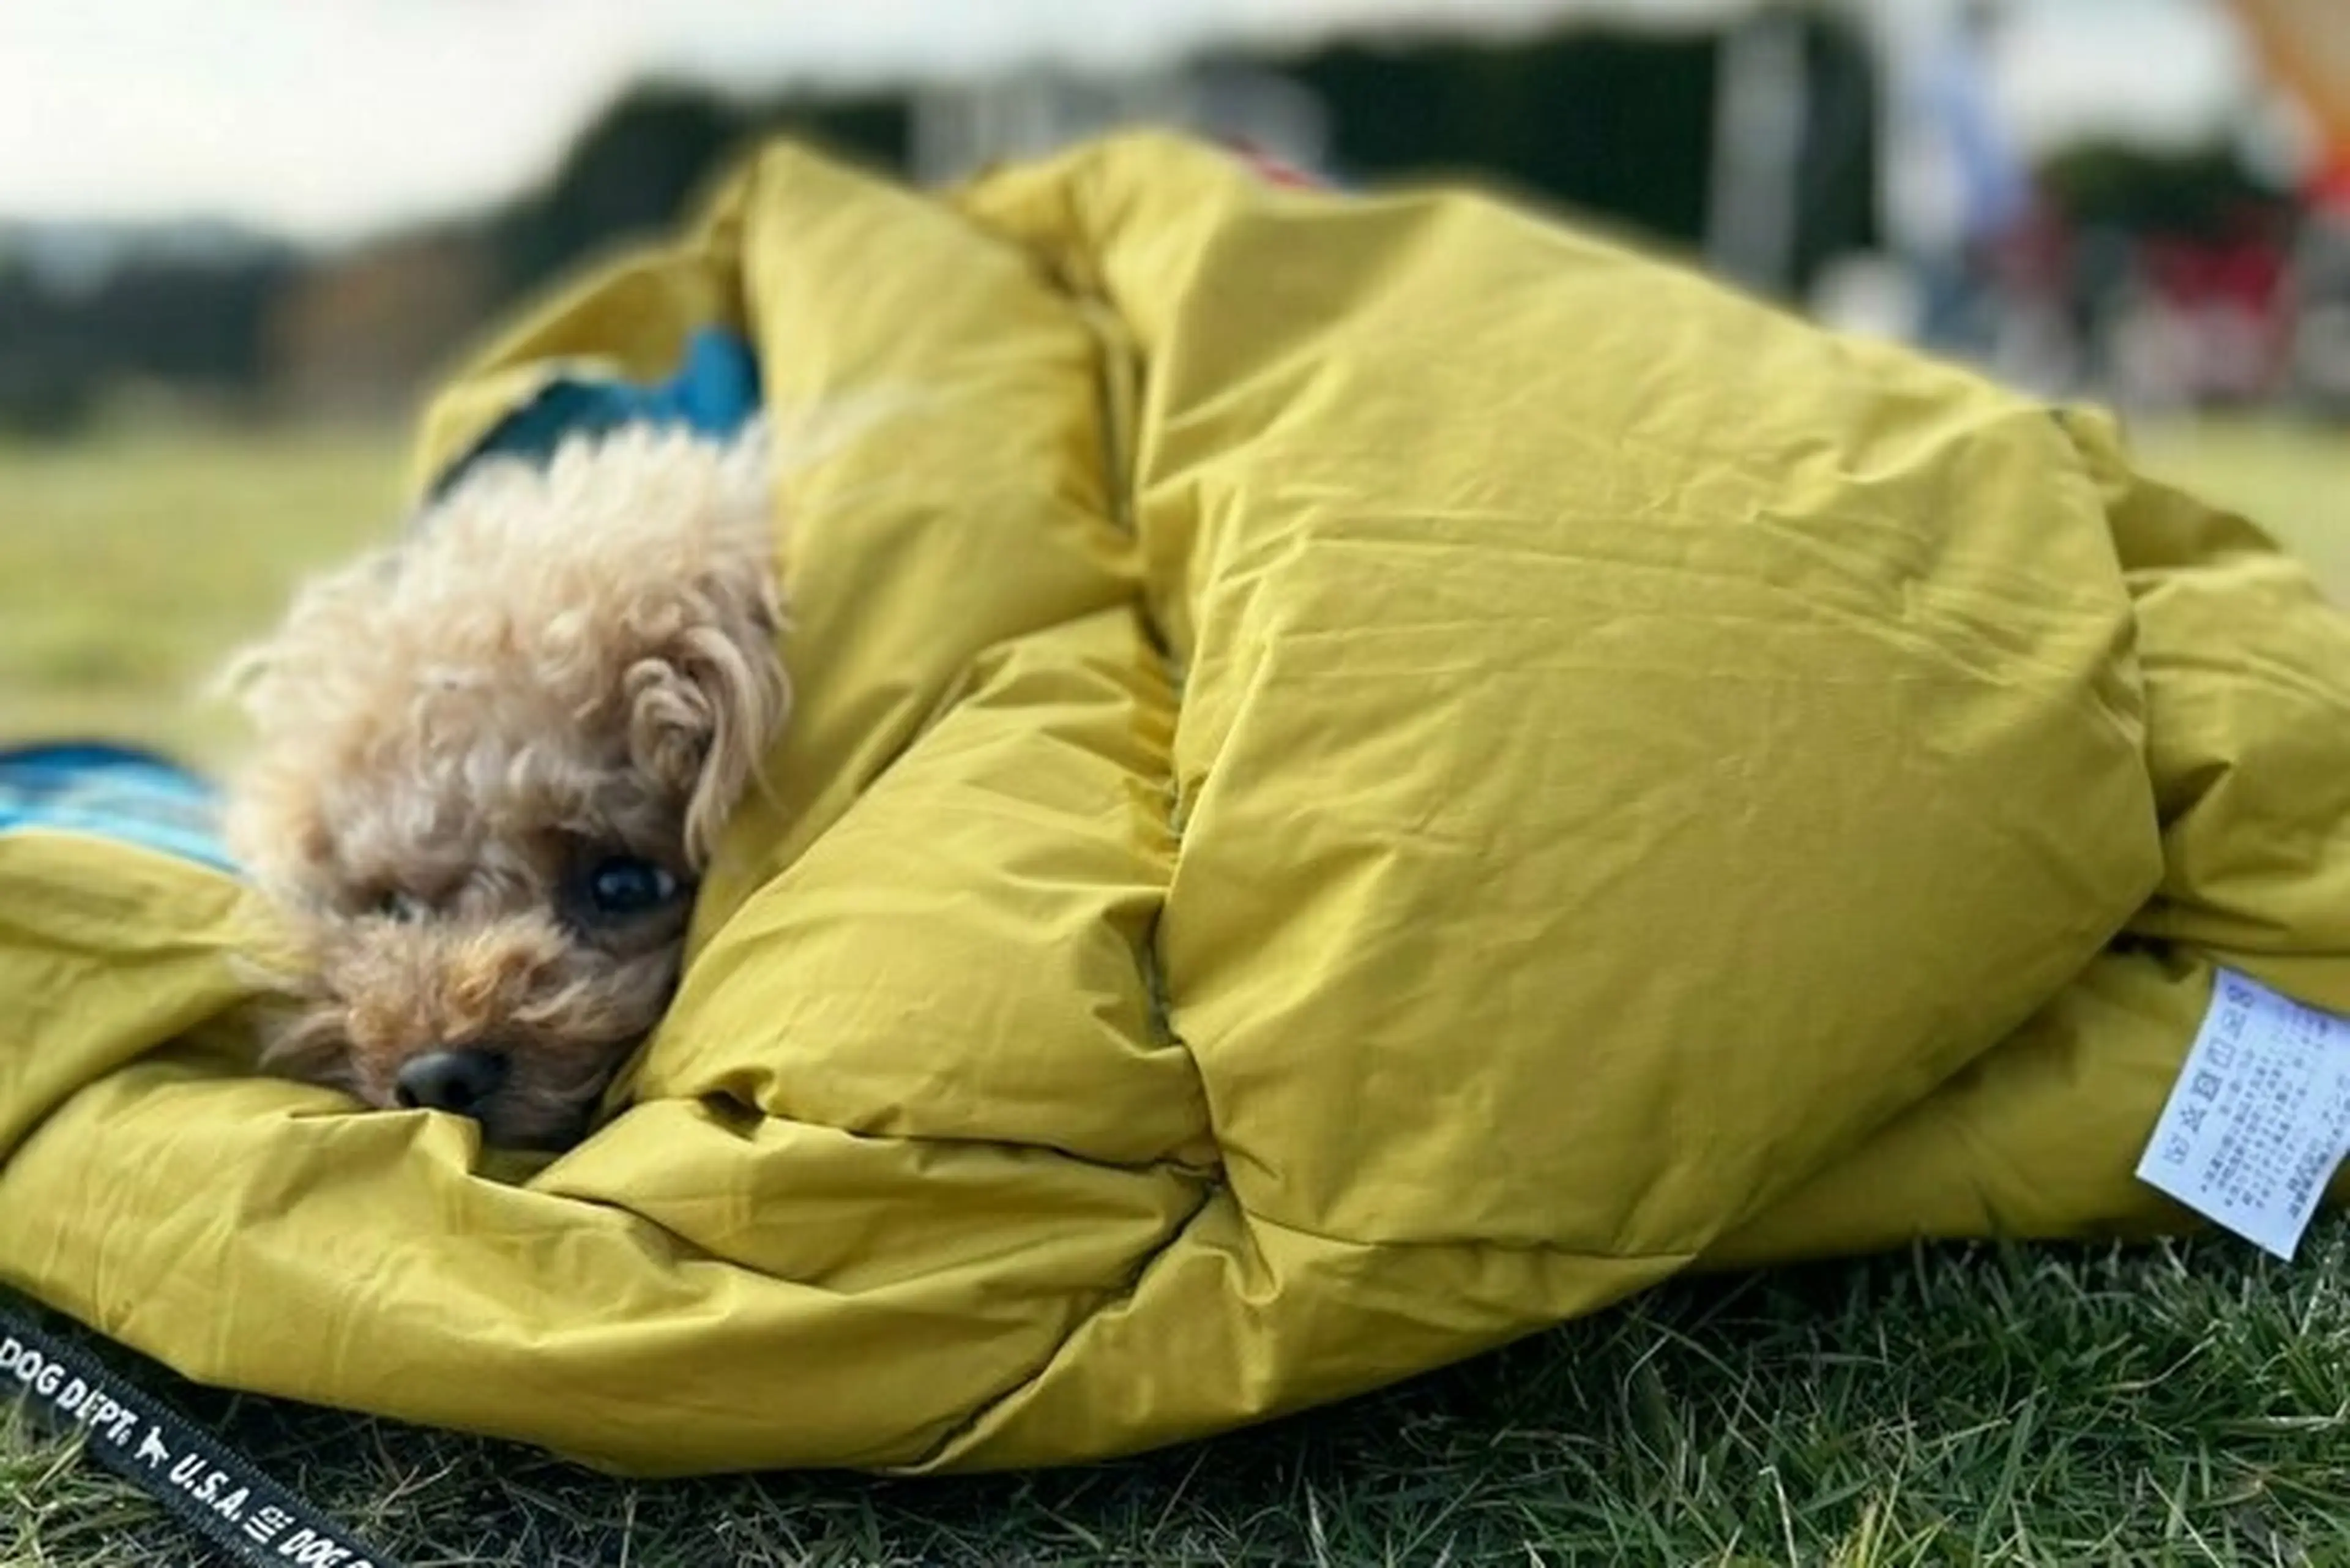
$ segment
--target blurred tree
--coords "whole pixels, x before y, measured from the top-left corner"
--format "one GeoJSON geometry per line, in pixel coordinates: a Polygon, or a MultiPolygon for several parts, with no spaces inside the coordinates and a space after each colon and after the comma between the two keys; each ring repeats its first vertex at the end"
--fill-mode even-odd
{"type": "MultiPolygon", "coordinates": [[[[400,403],[480,323],[514,298],[612,244],[668,227],[755,138],[785,131],[887,169],[907,166],[918,88],[834,98],[795,92],[753,100],[658,80],[626,91],[586,126],[544,186],[483,214],[381,237],[339,254],[313,258],[254,246],[207,258],[134,255],[91,287],[69,289],[0,265],[0,418],[68,422],[113,384],[139,377],[312,409],[382,410],[400,403]]],[[[1696,252],[1705,236],[1721,74],[1721,38],[1710,31],[1580,31],[1504,44],[1429,42],[1396,47],[1344,44],[1276,62],[1250,64],[1294,79],[1327,111],[1335,171],[1344,179],[1482,172],[1696,252]]],[[[1787,14],[1803,33],[1801,156],[1791,191],[1790,283],[1803,289],[1824,261],[1874,241],[1875,88],[1873,63],[1846,24],[1806,8],[1787,14]]]]}
{"type": "Polygon", "coordinates": [[[733,107],[702,88],[654,83],[629,92],[592,122],[570,147],[547,187],[509,208],[494,228],[503,269],[512,283],[527,286],[616,235],[651,229],[670,221],[723,157],[744,134],[744,122],[733,107]]]}
{"type": "Polygon", "coordinates": [[[1716,52],[1710,38],[1579,33],[1504,47],[1448,43],[1383,48],[1346,44],[1293,62],[1288,73],[1324,97],[1334,129],[1334,157],[1349,178],[1474,171],[1490,173],[1589,211],[1620,218],[1653,234],[1694,244],[1702,231],[1716,52]]]}
{"type": "Polygon", "coordinates": [[[1796,297],[1807,297],[1826,266],[1846,254],[1877,249],[1882,242],[1878,207],[1881,96],[1876,60],[1868,41],[1856,30],[1812,12],[1804,17],[1806,100],[1800,154],[1792,289],[1796,297]]]}
{"type": "Polygon", "coordinates": [[[159,383],[222,405],[244,406],[260,378],[262,322],[273,298],[296,270],[292,251],[253,241],[189,256],[165,238],[119,240],[120,256],[63,286],[22,261],[0,262],[0,423],[20,431],[57,435],[78,427],[96,408],[104,391],[126,384],[159,383]]]}
{"type": "Polygon", "coordinates": [[[493,248],[478,225],[417,229],[383,237],[350,252],[319,258],[291,281],[265,324],[265,376],[271,408],[309,418],[366,419],[397,414],[432,376],[445,369],[489,314],[500,293],[493,248]]]}
{"type": "MultiPolygon", "coordinates": [[[[1483,172],[1694,252],[1705,238],[1722,50],[1715,33],[1583,30],[1512,44],[1430,43],[1378,47],[1347,43],[1288,62],[1284,72],[1322,96],[1334,128],[1334,157],[1347,178],[1483,172]]],[[[1864,42],[1847,26],[1809,10],[1794,14],[1805,66],[1799,187],[1793,193],[1793,284],[1802,290],[1827,259],[1875,243],[1876,98],[1873,64],[1864,42]]]]}
{"type": "Polygon", "coordinates": [[[2064,151],[2046,162],[2040,172],[2042,190],[2073,224],[2103,227],[2137,234],[2206,235],[2224,232],[2247,214],[2280,210],[2285,203],[2284,195],[2252,178],[2234,154],[2217,146],[2174,153],[2110,143],[2087,143],[2064,151]]]}
{"type": "Polygon", "coordinates": [[[747,104],[691,85],[655,81],[635,88],[616,100],[579,134],[546,187],[508,206],[490,223],[502,280],[508,291],[527,288],[619,238],[668,226],[745,145],[759,136],[787,131],[852,154],[897,164],[904,159],[908,113],[899,98],[816,99],[790,97],[747,104]]]}

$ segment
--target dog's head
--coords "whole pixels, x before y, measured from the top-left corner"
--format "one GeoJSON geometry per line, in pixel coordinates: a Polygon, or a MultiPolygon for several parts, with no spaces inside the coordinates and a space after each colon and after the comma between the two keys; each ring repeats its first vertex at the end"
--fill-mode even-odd
{"type": "Polygon", "coordinates": [[[692,889],[723,819],[752,780],[785,710],[768,470],[755,438],[723,447],[679,434],[634,431],[565,445],[544,468],[496,460],[476,463],[394,546],[306,587],[276,637],[242,658],[234,677],[258,735],[255,752],[232,787],[225,825],[231,848],[289,924],[302,955],[290,1012],[266,1058],[288,1075],[341,1085],[376,1106],[424,1106],[473,1116],[498,1144],[554,1147],[576,1139],[617,1067],[659,1019],[676,981],[692,889]]]}

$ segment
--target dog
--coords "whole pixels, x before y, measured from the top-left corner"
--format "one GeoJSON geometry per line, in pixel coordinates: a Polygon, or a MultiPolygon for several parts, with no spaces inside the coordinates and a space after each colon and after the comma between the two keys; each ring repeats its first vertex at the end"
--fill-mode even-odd
{"type": "Polygon", "coordinates": [[[398,542],[304,586],[276,632],[231,663],[226,680],[251,721],[255,745],[228,784],[223,836],[292,942],[262,1061],[268,1070],[343,1088],[374,1107],[420,1107],[472,1116],[494,1145],[559,1148],[581,1137],[614,1075],[658,1022],[678,981],[693,890],[724,819],[750,788],[788,712],[773,473],[764,431],[720,441],[676,429],[625,428],[565,441],[546,462],[479,458],[420,511],[398,542]]]}

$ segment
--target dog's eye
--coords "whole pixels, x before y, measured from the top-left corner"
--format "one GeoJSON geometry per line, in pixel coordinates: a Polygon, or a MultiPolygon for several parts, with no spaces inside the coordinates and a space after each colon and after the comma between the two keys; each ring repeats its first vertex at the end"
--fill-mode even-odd
{"type": "Polygon", "coordinates": [[[591,867],[584,882],[588,903],[598,916],[619,918],[645,913],[671,902],[679,893],[680,886],[674,875],[654,863],[635,857],[617,856],[601,859],[591,867]]]}
{"type": "Polygon", "coordinates": [[[401,890],[391,888],[378,894],[369,911],[380,918],[400,922],[408,922],[421,919],[426,911],[422,901],[401,890]]]}

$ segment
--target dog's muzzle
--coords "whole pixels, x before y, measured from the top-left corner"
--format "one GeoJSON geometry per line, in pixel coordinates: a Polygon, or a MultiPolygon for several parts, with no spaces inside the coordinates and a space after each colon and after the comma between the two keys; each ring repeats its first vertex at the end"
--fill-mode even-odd
{"type": "Polygon", "coordinates": [[[504,1084],[509,1068],[504,1055],[475,1048],[437,1050],[413,1058],[401,1066],[395,1079],[395,1098],[403,1107],[438,1109],[463,1115],[476,1115],[481,1105],[504,1084]]]}

